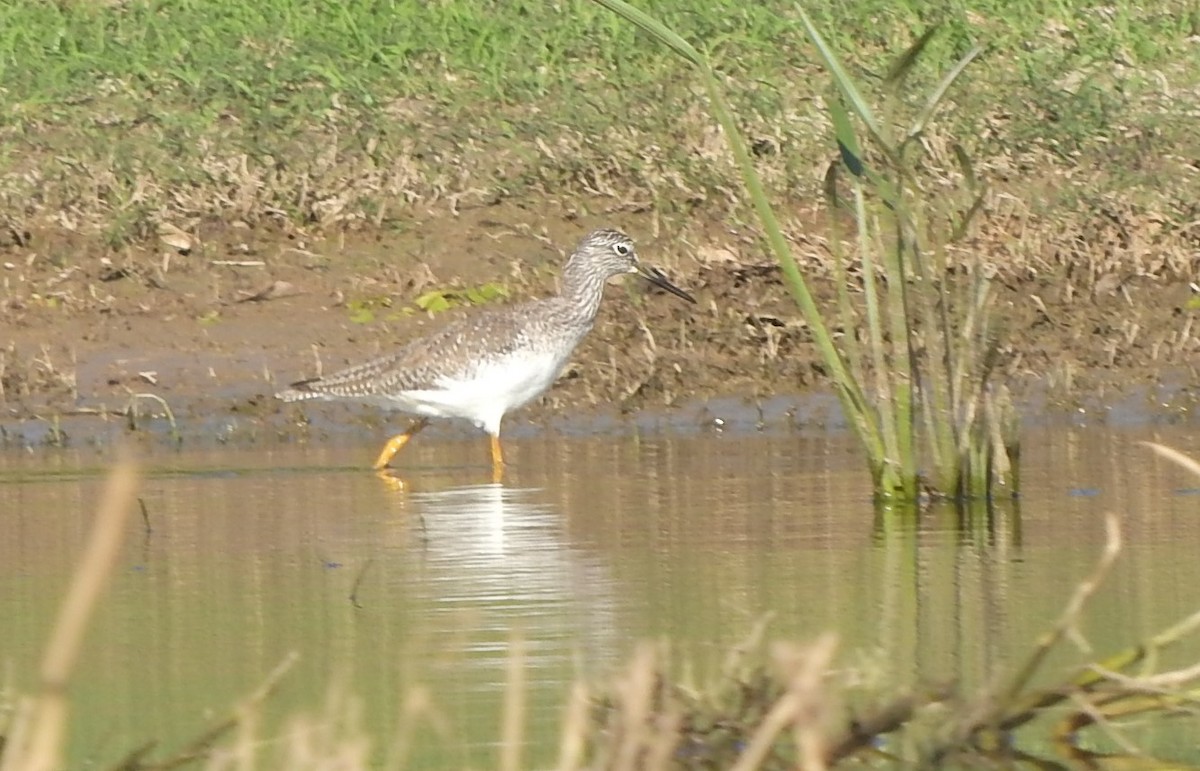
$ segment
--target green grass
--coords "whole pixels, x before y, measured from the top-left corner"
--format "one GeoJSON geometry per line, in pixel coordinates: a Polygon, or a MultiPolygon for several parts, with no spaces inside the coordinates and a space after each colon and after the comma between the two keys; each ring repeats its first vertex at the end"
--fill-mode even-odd
{"type": "MultiPolygon", "coordinates": [[[[8,3],[0,10],[0,201],[35,225],[67,208],[114,244],[149,237],[160,220],[285,217],[299,222],[344,226],[376,220],[381,204],[482,188],[504,196],[538,193],[570,195],[597,189],[654,201],[668,213],[716,199],[734,177],[732,166],[695,152],[707,123],[695,78],[648,38],[586,0],[447,3],[410,0],[348,3],[272,0],[262,3],[129,1],[121,3],[8,3]]],[[[870,82],[894,54],[935,20],[945,24],[915,77],[931,79],[978,40],[991,49],[951,99],[956,131],[977,137],[977,156],[1045,151],[1073,163],[1084,153],[1121,147],[1131,134],[1148,138],[1135,151],[1151,155],[1190,136],[1182,112],[1196,92],[1200,55],[1188,37],[1200,31],[1200,13],[1186,0],[1107,9],[1080,2],[867,2],[811,3],[810,14],[858,75],[870,82]]],[[[763,149],[771,185],[807,198],[817,191],[811,172],[828,154],[814,101],[828,90],[790,2],[660,0],[641,5],[708,53],[731,82],[735,110],[763,149]]]]}

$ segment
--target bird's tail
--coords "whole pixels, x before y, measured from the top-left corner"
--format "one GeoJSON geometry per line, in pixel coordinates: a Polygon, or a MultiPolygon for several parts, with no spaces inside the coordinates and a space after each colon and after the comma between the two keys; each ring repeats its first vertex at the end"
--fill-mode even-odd
{"type": "Polygon", "coordinates": [[[275,397],[285,402],[293,402],[321,398],[323,394],[312,387],[321,381],[321,378],[313,378],[305,380],[298,381],[291,384],[288,388],[276,393],[275,397]]]}

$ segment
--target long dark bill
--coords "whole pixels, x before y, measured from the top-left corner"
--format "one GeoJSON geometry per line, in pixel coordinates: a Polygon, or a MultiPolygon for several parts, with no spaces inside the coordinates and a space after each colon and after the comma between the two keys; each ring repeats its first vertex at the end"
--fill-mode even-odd
{"type": "Polygon", "coordinates": [[[696,303],[696,301],[689,293],[673,284],[672,284],[662,272],[655,268],[647,266],[640,266],[638,270],[638,274],[651,283],[675,295],[692,303],[696,303]]]}

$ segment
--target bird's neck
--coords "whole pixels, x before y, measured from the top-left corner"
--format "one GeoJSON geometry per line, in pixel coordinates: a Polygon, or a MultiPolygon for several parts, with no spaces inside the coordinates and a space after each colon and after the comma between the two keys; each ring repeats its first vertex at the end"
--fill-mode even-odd
{"type": "Polygon", "coordinates": [[[594,319],[598,311],[605,287],[605,279],[594,271],[588,269],[583,262],[572,257],[567,263],[562,273],[560,295],[578,314],[589,320],[594,319]]]}

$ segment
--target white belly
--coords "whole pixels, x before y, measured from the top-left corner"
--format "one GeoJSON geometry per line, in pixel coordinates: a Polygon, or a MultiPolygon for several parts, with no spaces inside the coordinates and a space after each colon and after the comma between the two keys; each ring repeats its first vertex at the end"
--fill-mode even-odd
{"type": "Polygon", "coordinates": [[[567,357],[546,353],[524,352],[478,366],[470,379],[441,378],[436,388],[407,391],[390,398],[387,406],[421,416],[466,418],[494,435],[498,434],[501,420],[506,412],[522,406],[546,391],[557,377],[565,363],[567,357]]]}

